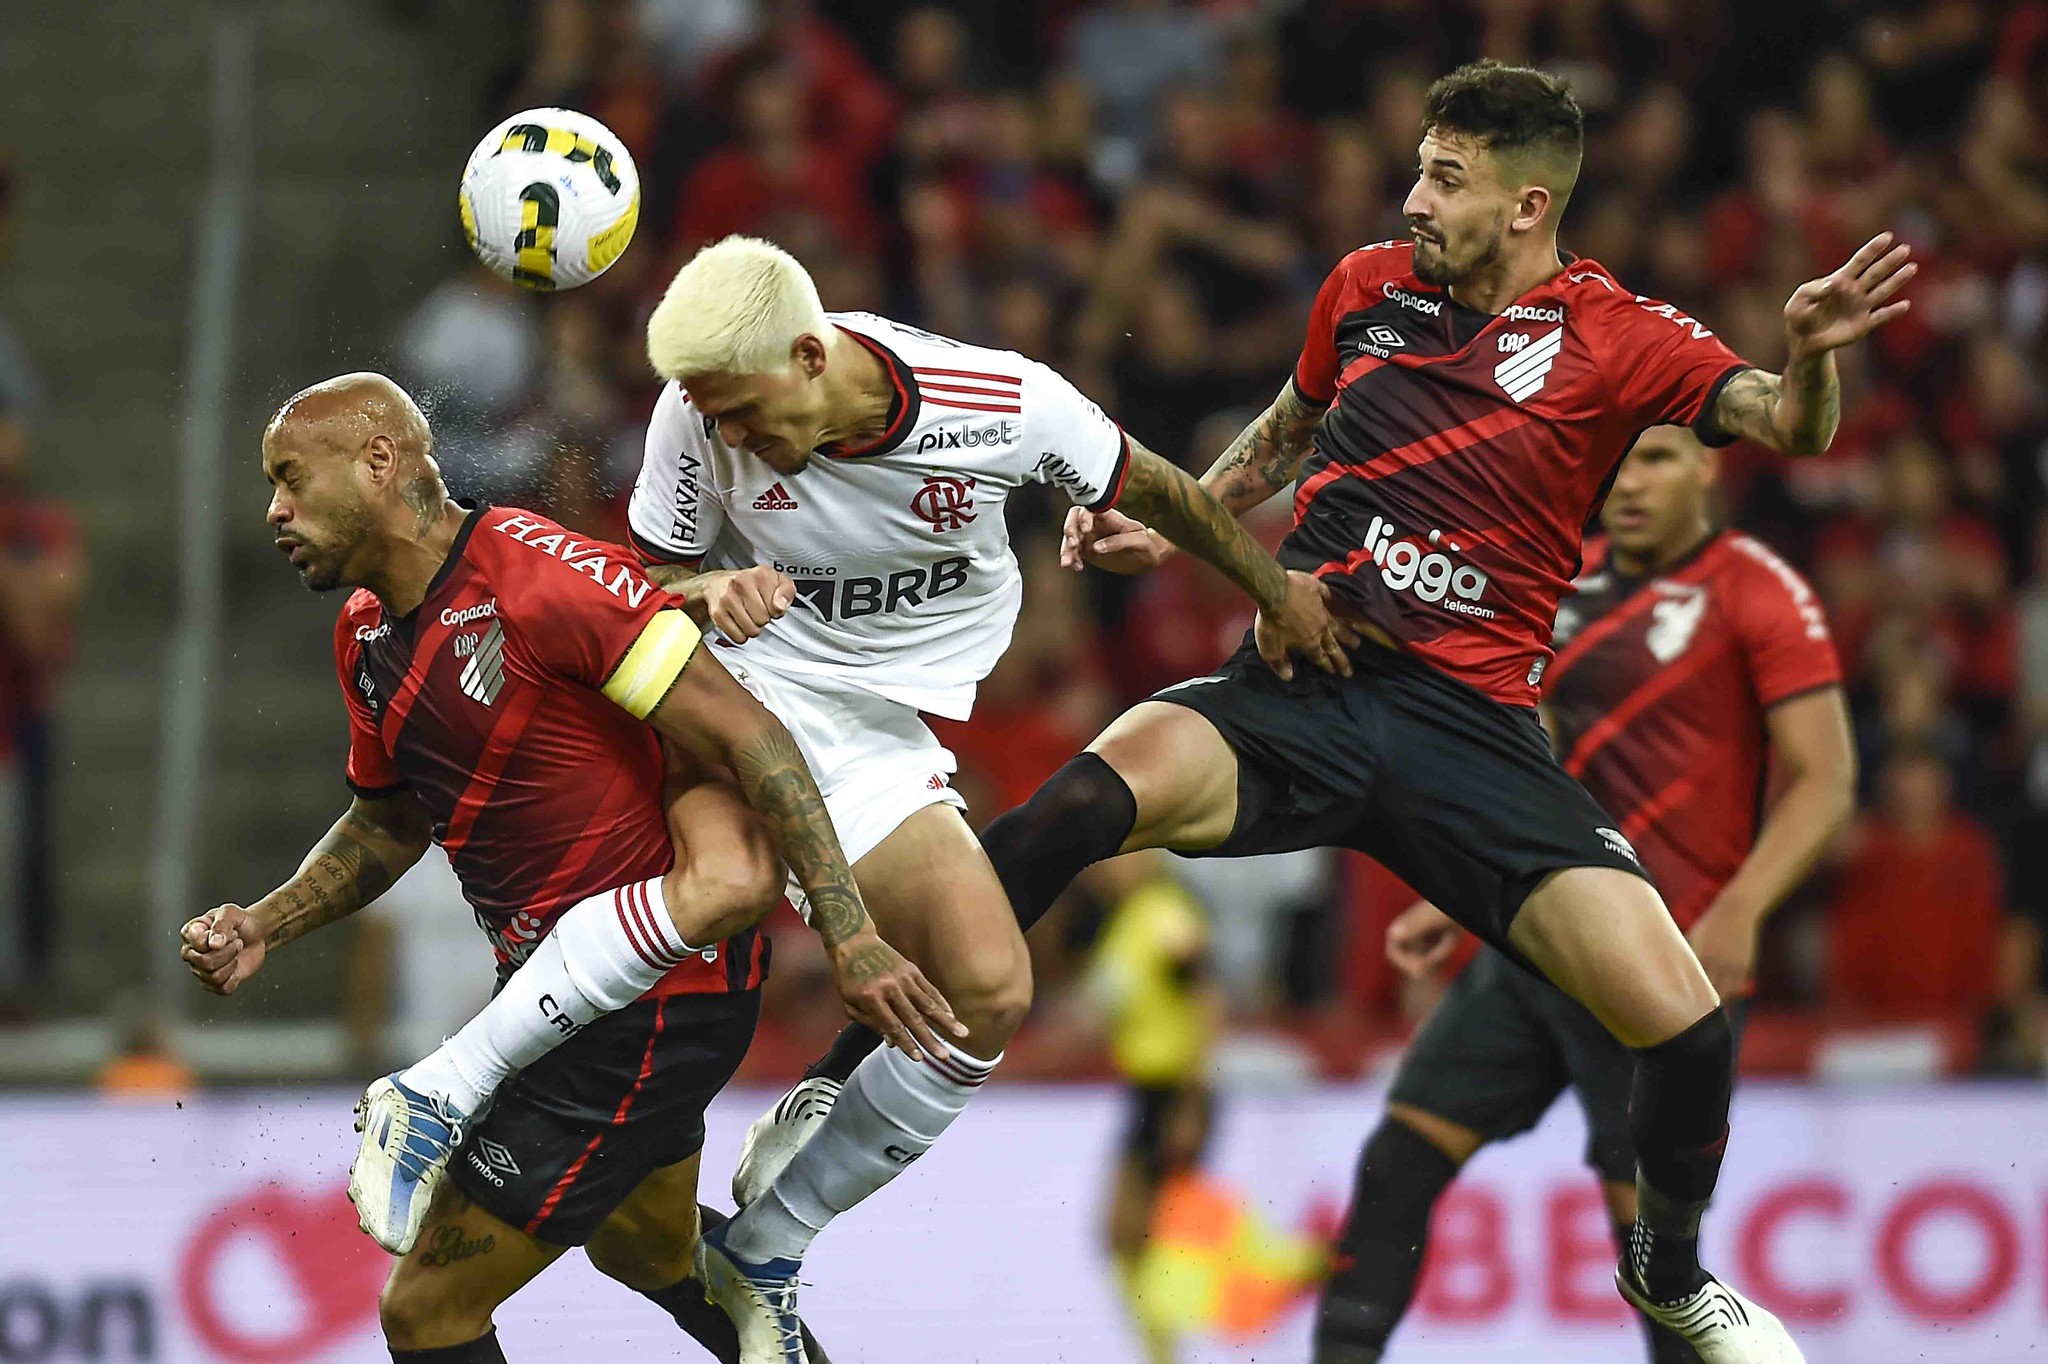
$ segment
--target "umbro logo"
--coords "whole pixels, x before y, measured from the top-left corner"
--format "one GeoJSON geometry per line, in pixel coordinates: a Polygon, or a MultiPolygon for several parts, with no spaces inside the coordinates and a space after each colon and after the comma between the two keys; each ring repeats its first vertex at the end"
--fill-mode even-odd
{"type": "Polygon", "coordinates": [[[1388,348],[1405,348],[1407,343],[1400,333],[1394,327],[1384,324],[1375,324],[1368,329],[1366,335],[1369,340],[1381,347],[1388,348]]]}
{"type": "Polygon", "coordinates": [[[1617,830],[1606,827],[1596,827],[1594,832],[1611,851],[1640,866],[1640,858],[1627,839],[1617,830]]]}
{"type": "MultiPolygon", "coordinates": [[[[502,690],[504,677],[503,662],[503,632],[501,622],[494,620],[490,628],[474,646],[459,678],[461,692],[489,708],[502,690]]],[[[457,642],[459,657],[463,641],[459,638],[457,642]]]]}
{"type": "Polygon", "coordinates": [[[477,1147],[490,1167],[506,1175],[517,1176],[523,1172],[513,1155],[503,1144],[488,1138],[478,1138],[477,1147]]]}
{"type": "Polygon", "coordinates": [[[781,482],[777,482],[752,502],[752,509],[762,511],[782,511],[799,509],[799,503],[784,487],[781,482]]]}
{"type": "Polygon", "coordinates": [[[1496,381],[1515,402],[1521,403],[1541,390],[1562,347],[1563,327],[1559,326],[1532,341],[1520,334],[1512,333],[1501,336],[1501,345],[1512,352],[1493,370],[1496,381]]]}

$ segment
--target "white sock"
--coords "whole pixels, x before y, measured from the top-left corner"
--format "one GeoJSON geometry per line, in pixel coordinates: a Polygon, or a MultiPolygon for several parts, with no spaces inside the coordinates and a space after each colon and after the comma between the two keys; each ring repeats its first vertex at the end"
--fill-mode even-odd
{"type": "Polygon", "coordinates": [[[741,1258],[757,1262],[774,1258],[801,1259],[818,1232],[838,1214],[856,1205],[894,1179],[930,1147],[962,1111],[1002,1058],[983,1061],[958,1050],[915,1063],[895,1048],[883,1047],[867,1056],[854,1071],[828,1117],[808,1139],[768,1191],[732,1221],[727,1244],[741,1258]]]}
{"type": "Polygon", "coordinates": [[[401,1074],[401,1082],[423,1093],[443,1096],[459,1114],[474,1117],[508,1076],[542,1057],[595,1018],[633,1003],[674,967],[699,950],[681,940],[665,907],[661,877],[622,886],[587,899],[567,910],[486,1007],[434,1053],[401,1074]]]}

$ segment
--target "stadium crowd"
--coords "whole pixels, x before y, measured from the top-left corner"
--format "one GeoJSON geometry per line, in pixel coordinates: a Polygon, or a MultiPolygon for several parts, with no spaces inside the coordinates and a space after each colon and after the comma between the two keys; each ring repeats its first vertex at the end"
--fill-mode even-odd
{"type": "MultiPolygon", "coordinates": [[[[598,284],[559,298],[522,295],[471,264],[427,297],[397,339],[401,372],[429,402],[456,492],[529,503],[617,539],[655,387],[643,353],[643,320],[674,269],[702,244],[734,231],[773,237],[806,261],[830,308],[877,310],[948,335],[1018,349],[1058,367],[1155,448],[1200,472],[1280,385],[1298,351],[1309,300],[1327,268],[1356,244],[1401,236],[1424,87],[1436,73],[1481,54],[1567,73],[1589,117],[1589,152],[1564,244],[1712,325],[1747,359],[1779,366],[1783,300],[1882,227],[1898,230],[1923,264],[1909,317],[1844,355],[1845,420],[1830,452],[1796,465],[1744,444],[1721,457],[1725,513],[1810,574],[1821,589],[1851,683],[1865,808],[1830,866],[1771,925],[1748,1061],[1775,1070],[1875,1065],[2038,1072],[2048,1045],[2042,942],[2048,923],[2048,180],[2048,3],[1724,4],[1706,0],[1053,0],[1003,5],[783,0],[533,0],[525,57],[503,72],[479,123],[543,103],[584,108],[620,133],[639,161],[646,193],[636,246],[598,284]]],[[[1121,707],[1220,660],[1250,618],[1226,583],[1180,560],[1146,581],[1057,570],[1058,502],[1044,497],[1016,512],[1028,600],[1015,642],[966,725],[942,725],[979,821],[1017,803],[1121,707]]],[[[1349,854],[1243,874],[1198,872],[1226,958],[1234,923],[1254,926],[1230,984],[1241,1023],[1279,1025],[1312,1060],[1344,1069],[1399,1036],[1417,1004],[1381,960],[1381,931],[1406,894],[1349,854]]],[[[804,935],[786,934],[771,1019],[799,1062],[838,1021],[829,991],[805,988],[804,935]]],[[[1067,1066],[1056,983],[1074,979],[1092,911],[1085,893],[1039,952],[1044,1066],[1067,1066]]],[[[1277,540],[1285,507],[1260,523],[1277,540]]]]}

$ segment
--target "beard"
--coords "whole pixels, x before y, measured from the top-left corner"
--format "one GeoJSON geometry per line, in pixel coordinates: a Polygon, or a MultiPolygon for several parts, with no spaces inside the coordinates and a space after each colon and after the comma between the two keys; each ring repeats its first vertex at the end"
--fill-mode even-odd
{"type": "Polygon", "coordinates": [[[343,503],[332,512],[332,532],[316,540],[300,533],[298,537],[306,552],[304,562],[297,567],[304,586],[316,593],[327,593],[344,586],[354,586],[344,578],[346,564],[374,530],[374,519],[368,507],[358,503],[343,503]]]}
{"type": "Polygon", "coordinates": [[[1424,242],[1418,240],[1411,267],[1419,280],[1434,287],[1450,287],[1466,282],[1499,262],[1505,233],[1506,215],[1500,212],[1495,218],[1482,244],[1469,259],[1454,260],[1448,238],[1442,242],[1429,241],[1430,255],[1424,256],[1424,242]]]}

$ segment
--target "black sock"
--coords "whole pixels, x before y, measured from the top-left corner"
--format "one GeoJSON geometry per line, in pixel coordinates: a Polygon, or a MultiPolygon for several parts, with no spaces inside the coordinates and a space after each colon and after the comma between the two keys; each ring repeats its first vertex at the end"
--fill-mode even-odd
{"type": "Polygon", "coordinates": [[[1385,1119],[1368,1140],[1358,1161],[1352,1204],[1336,1248],[1333,1271],[1324,1289],[1317,1320],[1312,1358],[1316,1364],[1375,1364],[1407,1308],[1418,1281],[1434,1203],[1458,1172],[1458,1164],[1420,1134],[1398,1120],[1385,1119]]]}
{"type": "MultiPolygon", "coordinates": [[[[1635,1314],[1643,1327],[1650,1364],[1699,1364],[1698,1356],[1681,1336],[1644,1315],[1635,1314]]],[[[1633,1232],[1633,1223],[1615,1223],[1614,1228],[1617,1246],[1625,1248],[1630,1245],[1633,1232]]]]}
{"type": "MultiPolygon", "coordinates": [[[[644,1296],[668,1313],[686,1333],[721,1364],[740,1364],[740,1349],[735,1330],[730,1320],[721,1309],[707,1301],[703,1284],[692,1275],[663,1289],[643,1292],[644,1296]]],[[[802,1336],[809,1364],[829,1364],[827,1357],[805,1327],[802,1336]]],[[[723,1213],[699,1204],[700,1229],[707,1231],[729,1220],[723,1213]]]]}
{"type": "Polygon", "coordinates": [[[861,1061],[883,1044],[878,1033],[858,1022],[848,1022],[834,1040],[826,1053],[806,1070],[804,1079],[826,1077],[844,1086],[861,1061]]]}
{"type": "Polygon", "coordinates": [[[494,1329],[480,1338],[460,1345],[424,1350],[409,1351],[393,1348],[389,1351],[395,1364],[506,1364],[505,1355],[500,1351],[494,1329]]]}
{"type": "Polygon", "coordinates": [[[985,829],[981,840],[1023,930],[1027,932],[1047,914],[1055,901],[1089,865],[1116,855],[1137,821],[1136,799],[1125,781],[1100,756],[1085,752],[1068,761],[1022,805],[998,817],[985,829]]]}
{"type": "Polygon", "coordinates": [[[1673,1303],[1691,1294],[1707,1281],[1696,1254],[1699,1222],[1716,1184],[1726,1145],[1734,1059],[1733,1034],[1725,1014],[1719,1008],[1665,1043],[1638,1050],[1630,1104],[1630,1128],[1638,1159],[1638,1211],[1623,1260],[1652,1301],[1673,1303]]]}
{"type": "MultiPolygon", "coordinates": [[[[1098,755],[1084,752],[1067,762],[1022,805],[996,818],[980,838],[1024,932],[1028,932],[1081,872],[1094,863],[1115,855],[1136,823],[1135,797],[1123,779],[1098,755]]],[[[806,1071],[806,1078],[827,1077],[844,1085],[860,1062],[881,1044],[880,1036],[859,1023],[849,1023],[838,1035],[827,1054],[806,1071]]]]}

